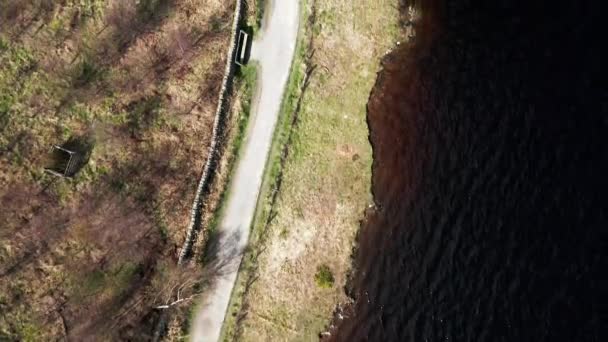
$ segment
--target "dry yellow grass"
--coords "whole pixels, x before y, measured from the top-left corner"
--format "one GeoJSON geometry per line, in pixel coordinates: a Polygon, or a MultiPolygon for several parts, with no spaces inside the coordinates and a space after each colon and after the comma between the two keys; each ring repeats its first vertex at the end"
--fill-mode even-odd
{"type": "MultiPolygon", "coordinates": [[[[261,252],[257,261],[257,277],[241,299],[245,287],[242,283],[236,288],[229,316],[241,318],[228,320],[224,338],[248,341],[316,341],[328,323],[336,304],[348,301],[344,291],[355,235],[366,206],[370,205],[371,150],[365,116],[367,99],[374,82],[380,59],[396,41],[399,35],[397,1],[330,1],[315,1],[316,23],[305,33],[313,35],[312,45],[307,50],[315,52],[311,62],[318,67],[303,98],[301,110],[284,168],[283,181],[274,210],[277,214],[271,222],[266,238],[253,248],[261,252]],[[328,288],[326,280],[320,287],[317,274],[324,264],[328,266],[334,279],[333,286],[328,288]]],[[[253,230],[260,230],[264,223],[265,214],[260,214],[253,230]]],[[[305,21],[311,14],[311,0],[305,9],[305,21]]],[[[301,72],[301,66],[295,65],[296,72],[301,72]]]]}

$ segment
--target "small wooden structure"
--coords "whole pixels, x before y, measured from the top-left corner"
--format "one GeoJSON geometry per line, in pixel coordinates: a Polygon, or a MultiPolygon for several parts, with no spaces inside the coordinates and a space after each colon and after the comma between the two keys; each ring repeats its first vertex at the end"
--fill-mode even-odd
{"type": "Polygon", "coordinates": [[[69,178],[74,175],[77,170],[79,156],[76,152],[57,145],[52,145],[52,156],[54,164],[53,166],[45,168],[45,171],[56,176],[64,178],[69,178]]]}
{"type": "Polygon", "coordinates": [[[249,42],[249,36],[244,30],[239,30],[239,35],[237,41],[236,51],[235,58],[235,64],[242,66],[247,63],[247,54],[249,42]]]}

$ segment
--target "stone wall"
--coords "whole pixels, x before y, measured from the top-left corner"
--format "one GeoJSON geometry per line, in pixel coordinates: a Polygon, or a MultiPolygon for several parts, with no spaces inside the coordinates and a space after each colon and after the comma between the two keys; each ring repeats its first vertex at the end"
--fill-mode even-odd
{"type": "Polygon", "coordinates": [[[184,264],[190,253],[201,225],[202,215],[202,210],[205,204],[206,196],[208,194],[215,170],[221,156],[219,149],[225,126],[227,113],[229,105],[227,100],[232,88],[234,74],[236,66],[234,62],[240,20],[242,15],[243,5],[243,0],[236,0],[230,43],[227,53],[226,65],[214,121],[211,143],[208,152],[208,156],[201,177],[199,181],[191,211],[191,216],[189,224],[187,228],[187,234],[179,256],[178,265],[184,264]]]}

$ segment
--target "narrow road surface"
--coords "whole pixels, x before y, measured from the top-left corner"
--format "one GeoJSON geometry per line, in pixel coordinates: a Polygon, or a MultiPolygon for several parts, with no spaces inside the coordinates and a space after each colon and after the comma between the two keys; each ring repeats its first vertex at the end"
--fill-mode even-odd
{"type": "Polygon", "coordinates": [[[251,225],[262,181],[264,170],[280,108],[284,89],[288,78],[296,44],[299,21],[299,0],[271,0],[266,9],[266,20],[263,25],[260,39],[253,42],[251,58],[260,64],[257,94],[237,168],[229,190],[228,200],[225,204],[225,210],[219,226],[219,236],[217,258],[221,271],[210,290],[206,292],[197,312],[191,328],[192,341],[201,342],[218,341],[231,294],[237,275],[243,252],[247,244],[251,225]]]}

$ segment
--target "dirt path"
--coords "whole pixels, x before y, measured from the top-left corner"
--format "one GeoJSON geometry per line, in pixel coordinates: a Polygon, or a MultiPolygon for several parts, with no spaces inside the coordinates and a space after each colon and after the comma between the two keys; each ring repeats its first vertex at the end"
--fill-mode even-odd
{"type": "Polygon", "coordinates": [[[284,88],[288,78],[296,44],[299,21],[299,0],[272,0],[267,7],[267,19],[262,28],[261,38],[257,39],[253,45],[251,58],[257,61],[260,65],[257,94],[251,115],[249,128],[241,152],[241,157],[229,190],[228,200],[225,204],[225,211],[218,229],[220,235],[218,243],[217,263],[221,266],[221,271],[213,286],[200,304],[191,329],[191,341],[214,341],[218,340],[244,249],[247,245],[251,223],[255,210],[267,158],[280,108],[284,88]]]}

